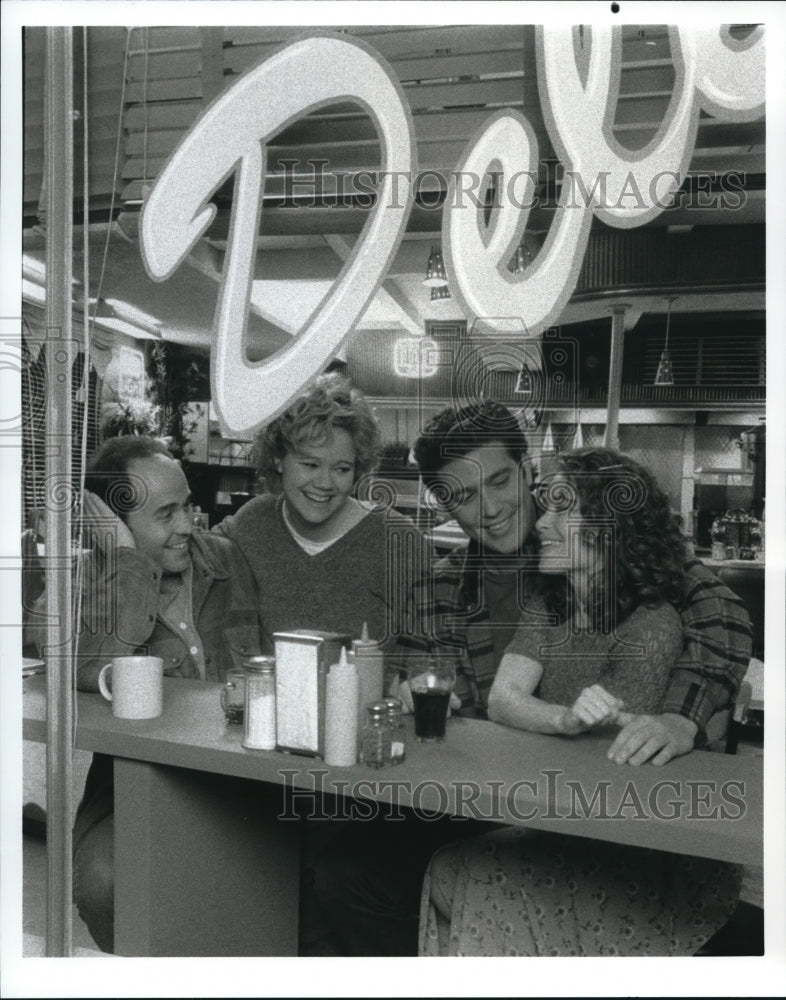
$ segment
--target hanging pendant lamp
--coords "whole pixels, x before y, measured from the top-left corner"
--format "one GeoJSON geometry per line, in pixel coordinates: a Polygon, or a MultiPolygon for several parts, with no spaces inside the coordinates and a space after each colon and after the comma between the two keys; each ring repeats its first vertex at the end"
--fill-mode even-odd
{"type": "Polygon", "coordinates": [[[654,382],[654,386],[670,386],[674,385],[674,381],[672,363],[668,347],[669,339],[671,308],[672,302],[676,300],[677,296],[667,297],[667,314],[666,333],[664,349],[661,355],[654,382]]]}
{"type": "Polygon", "coordinates": [[[424,285],[434,288],[445,287],[448,283],[441,251],[440,247],[432,247],[428,262],[426,275],[423,281],[424,285]]]}

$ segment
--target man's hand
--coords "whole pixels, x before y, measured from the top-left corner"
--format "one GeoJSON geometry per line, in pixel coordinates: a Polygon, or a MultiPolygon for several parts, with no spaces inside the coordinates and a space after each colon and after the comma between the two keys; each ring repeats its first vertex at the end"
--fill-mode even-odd
{"type": "Polygon", "coordinates": [[[637,715],[623,727],[607,752],[607,758],[618,764],[629,763],[635,766],[651,760],[652,764],[657,766],[665,764],[673,758],[690,752],[693,748],[698,728],[694,722],[677,714],[667,713],[655,716],[647,715],[637,715]]]}
{"type": "Polygon", "coordinates": [[[113,535],[117,547],[136,548],[133,535],[127,526],[99,497],[90,491],[84,490],[82,494],[82,511],[84,527],[93,544],[103,548],[103,542],[107,534],[113,535]]]}

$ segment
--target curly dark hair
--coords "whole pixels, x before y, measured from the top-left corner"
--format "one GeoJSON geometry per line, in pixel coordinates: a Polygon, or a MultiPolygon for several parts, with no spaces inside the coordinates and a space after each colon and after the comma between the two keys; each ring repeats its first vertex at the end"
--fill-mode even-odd
{"type": "Polygon", "coordinates": [[[512,460],[518,464],[527,453],[527,443],[516,417],[505,405],[492,400],[485,400],[459,408],[448,406],[429,421],[416,441],[413,451],[423,482],[428,487],[439,486],[441,468],[454,458],[461,458],[473,450],[491,444],[500,444],[506,449],[512,460]]]}
{"type": "Polygon", "coordinates": [[[382,435],[372,408],[362,393],[352,387],[346,378],[336,372],[320,376],[302,391],[282,414],[259,432],[254,442],[254,453],[258,474],[265,479],[272,492],[280,492],[281,477],[276,464],[303,443],[323,443],[337,427],[350,433],[356,452],[355,482],[376,467],[382,445],[382,435]]]}
{"type": "MultiPolygon", "coordinates": [[[[669,499],[648,469],[628,456],[607,448],[582,448],[560,454],[550,474],[538,487],[539,506],[563,509],[577,502],[582,519],[581,534],[601,555],[600,567],[591,583],[590,620],[606,632],[623,621],[640,605],[652,607],[666,601],[680,608],[683,602],[684,564],[688,554],[681,530],[681,518],[671,510],[669,499]]],[[[549,581],[546,585],[548,607],[563,618],[567,615],[568,595],[565,586],[549,581]]]]}

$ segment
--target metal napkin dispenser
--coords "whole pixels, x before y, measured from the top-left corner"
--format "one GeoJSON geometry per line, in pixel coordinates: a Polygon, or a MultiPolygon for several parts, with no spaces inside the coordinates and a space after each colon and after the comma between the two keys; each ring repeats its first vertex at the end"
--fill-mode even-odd
{"type": "Polygon", "coordinates": [[[276,673],[277,750],[317,757],[324,757],[326,679],[330,666],[339,660],[342,647],[350,648],[352,636],[312,630],[294,630],[290,632],[274,633],[276,673]]]}

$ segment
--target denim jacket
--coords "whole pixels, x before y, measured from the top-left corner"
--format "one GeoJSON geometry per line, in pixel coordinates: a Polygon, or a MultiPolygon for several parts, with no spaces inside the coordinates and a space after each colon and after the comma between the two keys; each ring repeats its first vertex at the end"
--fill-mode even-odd
{"type": "MultiPolygon", "coordinates": [[[[119,548],[110,558],[94,563],[85,585],[79,653],[78,684],[82,690],[97,690],[94,679],[98,668],[115,656],[138,653],[163,657],[165,675],[190,678],[197,676],[194,661],[182,636],[158,615],[159,591],[161,571],[147,556],[135,549],[119,548]]],[[[230,667],[241,664],[243,657],[269,649],[258,620],[256,586],[246,560],[234,542],[219,536],[198,532],[191,535],[190,546],[193,568],[192,608],[194,623],[205,651],[206,681],[222,681],[230,667]]],[[[113,758],[95,753],[88,773],[84,794],[78,810],[74,830],[75,849],[85,834],[113,811],[113,758]]]]}
{"type": "MultiPolygon", "coordinates": [[[[94,564],[87,575],[83,598],[82,625],[78,653],[78,686],[84,690],[95,690],[96,668],[118,655],[145,654],[163,657],[165,675],[192,678],[198,675],[185,638],[158,614],[161,569],[145,554],[135,549],[118,548],[112,556],[94,564]]],[[[194,625],[202,641],[205,655],[206,681],[221,681],[232,666],[239,665],[244,656],[263,651],[263,635],[258,618],[256,585],[245,558],[235,544],[226,538],[197,531],[189,539],[193,570],[192,606],[194,625]]]]}

